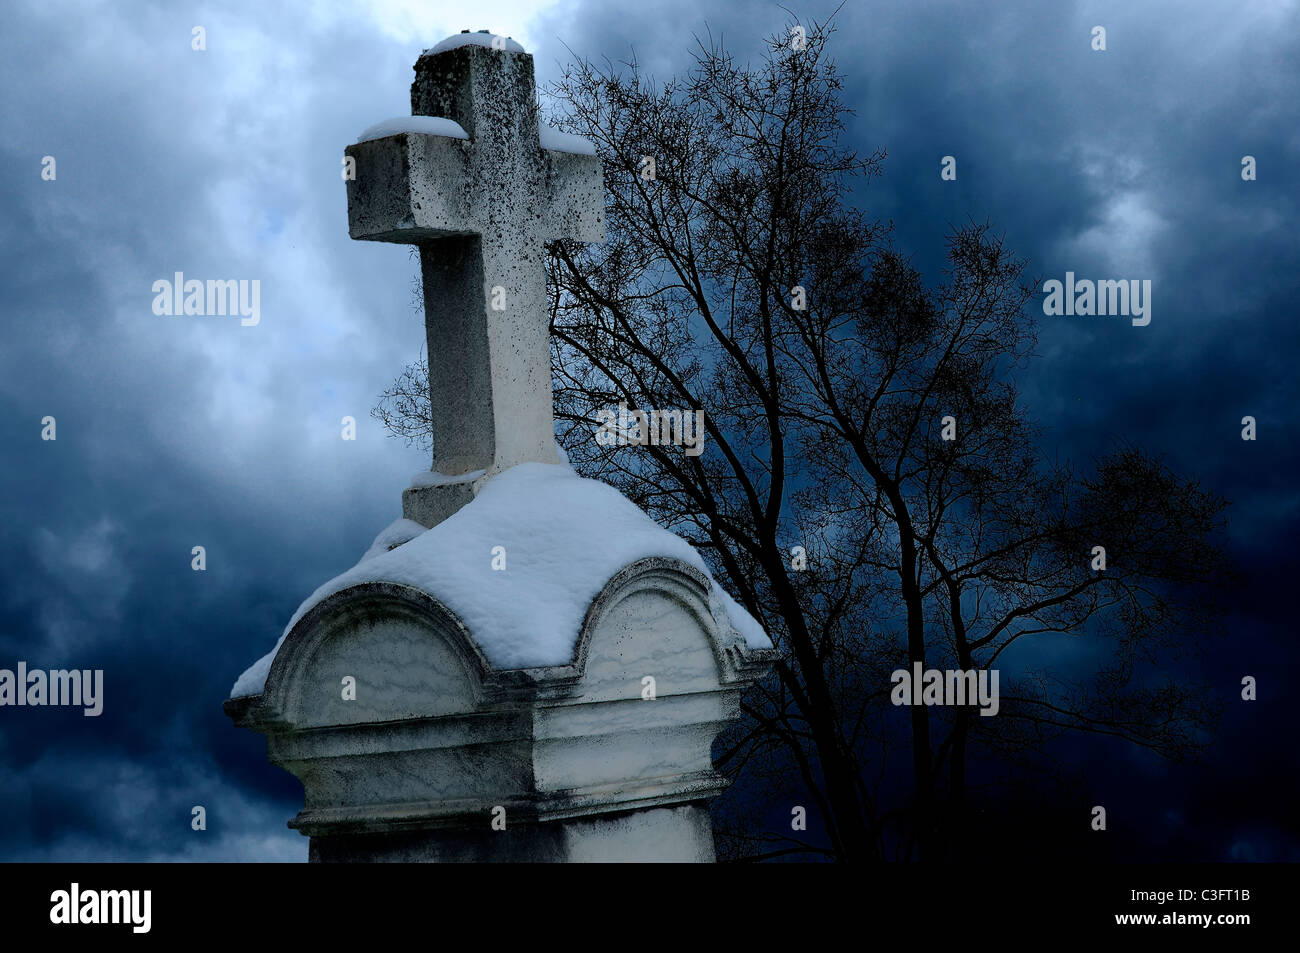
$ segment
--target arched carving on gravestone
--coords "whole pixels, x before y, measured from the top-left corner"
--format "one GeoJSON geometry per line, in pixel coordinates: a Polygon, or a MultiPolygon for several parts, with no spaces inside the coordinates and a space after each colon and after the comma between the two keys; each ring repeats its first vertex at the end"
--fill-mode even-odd
{"type": "Polygon", "coordinates": [[[371,582],[345,588],[323,600],[294,624],[274,659],[263,690],[260,720],[298,728],[436,716],[477,707],[488,692],[489,667],[464,625],[446,605],[419,589],[394,583],[371,582]],[[345,699],[341,679],[346,676],[359,677],[354,698],[345,699]]]}
{"type": "Polygon", "coordinates": [[[628,600],[646,596],[674,602],[690,615],[696,624],[676,631],[695,631],[701,634],[712,655],[717,686],[737,681],[750,665],[769,658],[770,651],[754,652],[748,649],[739,633],[733,628],[724,610],[714,601],[712,581],[701,571],[680,559],[668,557],[648,557],[628,565],[610,578],[588,608],[575,649],[573,668],[584,677],[588,678],[592,641],[602,627],[628,600]]]}

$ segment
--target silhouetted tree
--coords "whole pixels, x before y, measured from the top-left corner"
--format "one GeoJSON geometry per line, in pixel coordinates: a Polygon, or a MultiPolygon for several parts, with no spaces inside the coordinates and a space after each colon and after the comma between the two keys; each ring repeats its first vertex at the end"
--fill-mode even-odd
{"type": "MultiPolygon", "coordinates": [[[[552,90],[567,129],[593,140],[605,166],[607,241],[599,246],[552,245],[549,263],[555,402],[561,440],[576,470],[612,484],[703,552],[722,583],[769,631],[786,657],[744,703],[745,719],[718,753],[719,763],[765,793],[730,813],[726,845],[732,856],[824,855],[846,860],[943,856],[968,828],[967,765],[975,746],[1015,753],[1066,730],[1110,735],[1178,759],[1198,749],[1214,716],[1202,693],[1158,675],[1164,650],[1191,644],[1215,617],[1209,593],[1228,568],[1215,541],[1224,503],[1136,448],[1120,448],[1083,473],[1045,456],[1016,391],[1014,373],[1031,359],[1035,336],[1023,266],[983,224],[956,228],[948,237],[946,273],[931,288],[890,243],[888,225],[871,221],[850,202],[850,189],[880,172],[883,152],[862,156],[844,145],[842,86],[826,48],[832,29],[814,23],[804,48],[777,34],[758,66],[740,65],[717,42],[700,42],[690,75],[657,87],[635,64],[576,64],[552,90]],[[1000,714],[889,704],[890,672],[903,666],[989,670],[1034,643],[1061,634],[1103,645],[1105,662],[1078,676],[1043,663],[1002,682],[1000,714]],[[704,409],[707,421],[705,452],[695,457],[674,446],[603,446],[593,438],[600,411],[622,404],[638,409],[704,409]],[[886,778],[891,725],[908,718],[910,797],[893,804],[886,778]],[[788,831],[790,805],[811,803],[825,834],[778,833],[768,821],[776,809],[788,831]],[[793,546],[807,549],[807,570],[792,568],[793,546]],[[1106,547],[1106,569],[1092,569],[1094,546],[1106,547]]],[[[417,364],[383,398],[375,413],[407,439],[427,439],[427,370],[417,364]]]]}

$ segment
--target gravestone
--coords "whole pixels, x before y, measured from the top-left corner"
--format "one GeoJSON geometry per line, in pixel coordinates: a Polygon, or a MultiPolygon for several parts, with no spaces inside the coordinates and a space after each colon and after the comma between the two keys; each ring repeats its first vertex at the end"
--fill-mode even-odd
{"type": "Polygon", "coordinates": [[[441,43],[417,61],[411,117],[380,123],[347,150],[357,166],[347,194],[353,238],[416,244],[424,277],[435,448],[432,474],[403,496],[404,517],[382,532],[356,566],[320,587],[296,612],[274,649],[241,676],[224,708],[237,724],[266,735],[268,758],[303,781],[305,805],[289,825],[309,836],[313,861],[398,860],[459,861],[711,861],[715,857],[707,803],[727,785],[711,764],[711,742],[738,714],[741,692],[767,670],[775,654],[763,629],[712,580],[699,554],[604,483],[580,478],[558,455],[553,436],[542,244],[551,237],[603,240],[601,167],[588,144],[537,125],[531,56],[491,35],[469,34],[441,43]]]}

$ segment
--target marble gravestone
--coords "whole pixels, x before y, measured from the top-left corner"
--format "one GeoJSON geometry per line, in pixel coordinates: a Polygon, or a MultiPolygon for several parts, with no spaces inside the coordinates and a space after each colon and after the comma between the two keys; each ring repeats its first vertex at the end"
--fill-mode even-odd
{"type": "Polygon", "coordinates": [[[265,735],[269,760],[302,780],[305,805],[289,825],[309,837],[312,861],[713,861],[715,852],[707,805],[727,784],[711,763],[711,743],[737,715],[741,692],[767,670],[776,653],[759,625],[712,580],[699,554],[606,484],[578,477],[558,453],[553,437],[543,245],[549,239],[604,240],[601,164],[588,143],[537,124],[532,59],[514,41],[469,32],[440,43],[416,62],[411,116],[373,126],[346,153],[356,164],[347,192],[351,237],[417,245],[424,281],[434,439],[433,469],[403,494],[403,517],[382,532],[356,566],[322,586],[296,612],[274,649],[239,677],[224,708],[236,724],[265,735]]]}

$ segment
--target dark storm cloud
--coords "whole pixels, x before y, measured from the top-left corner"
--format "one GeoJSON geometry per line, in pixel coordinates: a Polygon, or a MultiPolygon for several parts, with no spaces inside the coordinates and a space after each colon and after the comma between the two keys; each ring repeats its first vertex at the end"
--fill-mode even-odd
{"type": "MultiPolygon", "coordinates": [[[[386,438],[366,416],[377,395],[419,350],[424,332],[409,304],[412,268],[403,248],[349,241],[338,157],[362,127],[403,112],[417,50],[464,26],[527,35],[543,84],[570,55],[638,60],[663,79],[686,66],[693,35],[720,35],[742,59],[759,55],[761,39],[788,21],[778,6],[758,3],[601,4],[592,1],[468,24],[447,4],[435,35],[420,35],[400,2],[364,17],[337,7],[238,5],[218,15],[170,4],[124,10],[33,4],[9,13],[0,44],[6,188],[0,195],[5,336],[0,360],[0,665],[103,667],[107,708],[98,720],[63,710],[0,710],[0,859],[303,858],[306,840],[283,826],[301,804],[297,782],[265,764],[259,741],[231,728],[219,705],[239,671],[268,649],[302,597],[354,561],[398,510],[401,487],[427,460],[386,438]],[[191,277],[261,279],[261,324],[244,329],[236,318],[154,316],[151,283],[178,270],[191,277]],[[193,804],[209,808],[208,840],[188,829],[193,804]],[[207,546],[208,571],[190,571],[190,546],[207,546]],[[337,437],[344,414],[360,424],[355,444],[337,437]],[[189,49],[194,23],[205,23],[209,50],[189,49]],[[57,417],[58,441],[41,442],[39,420],[57,417]],[[40,158],[57,158],[58,180],[40,180],[40,158]]],[[[1231,707],[1211,769],[1172,769],[1142,760],[1124,794],[1157,833],[1177,828],[1194,858],[1278,856],[1271,744],[1299,665],[1274,594],[1294,569],[1296,337],[1300,23],[1294,4],[1077,5],[1020,3],[845,4],[832,47],[845,77],[852,140],[861,150],[888,149],[885,174],[857,195],[870,213],[895,220],[895,241],[934,280],[947,224],[987,218],[1040,277],[1151,278],[1155,313],[1146,329],[1115,318],[1038,318],[1041,358],[1020,378],[1026,403],[1047,429],[1045,450],[1085,459],[1121,440],[1165,452],[1178,468],[1232,498],[1233,542],[1248,576],[1236,616],[1211,666],[1230,705],[1240,673],[1269,673],[1268,692],[1251,712],[1231,707]],[[1260,419],[1258,443],[1238,439],[1243,414],[1260,419]],[[1108,51],[1089,50],[1089,29],[1106,25],[1108,51]],[[1257,157],[1259,181],[1241,182],[1240,158],[1257,157]],[[957,157],[957,182],[939,180],[941,156],[957,157]]],[[[1078,748],[1099,790],[1115,790],[1103,756],[1078,748]]],[[[834,9],[822,3],[794,8],[806,22],[834,9]]]]}

